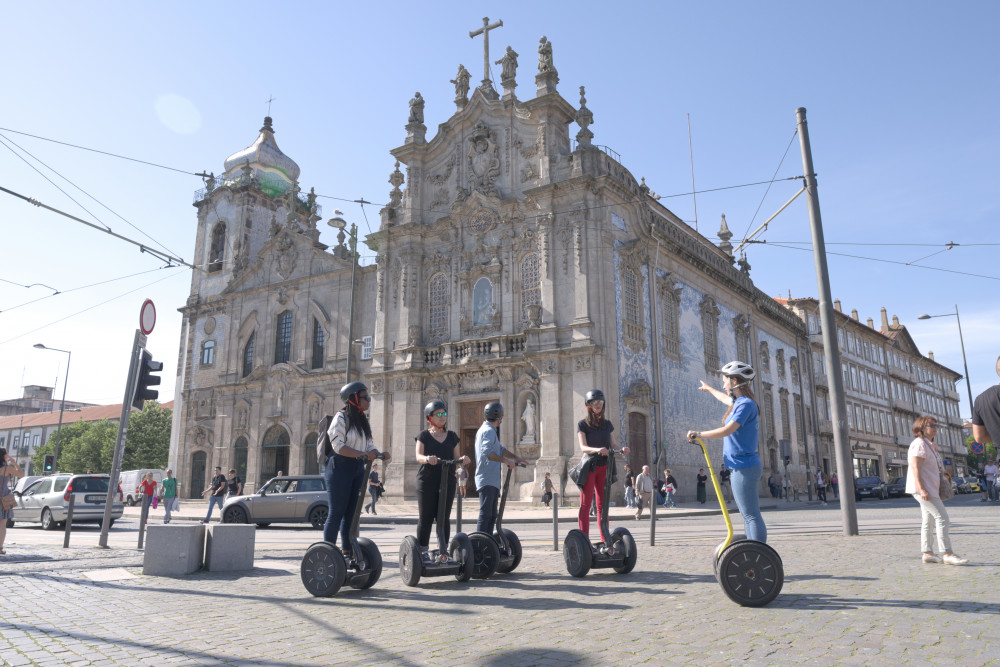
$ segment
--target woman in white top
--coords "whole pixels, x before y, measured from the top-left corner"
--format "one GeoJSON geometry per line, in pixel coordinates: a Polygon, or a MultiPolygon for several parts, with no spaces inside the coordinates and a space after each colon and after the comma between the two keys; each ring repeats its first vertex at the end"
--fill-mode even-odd
{"type": "Polygon", "coordinates": [[[934,417],[921,416],[914,422],[913,431],[915,438],[909,446],[908,455],[908,471],[905,492],[914,496],[920,506],[922,519],[921,530],[921,547],[923,554],[922,559],[924,563],[944,563],[954,565],[966,564],[968,560],[960,557],[953,553],[949,537],[950,520],[939,492],[943,469],[940,456],[934,442],[937,432],[937,423],[934,417]],[[942,553],[941,557],[935,554],[932,542],[932,524],[936,533],[937,545],[942,553]]]}

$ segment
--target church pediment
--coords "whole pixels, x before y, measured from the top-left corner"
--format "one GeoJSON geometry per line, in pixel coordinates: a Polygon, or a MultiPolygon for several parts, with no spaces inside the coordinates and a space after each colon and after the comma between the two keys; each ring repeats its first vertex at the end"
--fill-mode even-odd
{"type": "Polygon", "coordinates": [[[226,288],[225,292],[231,293],[267,285],[274,285],[313,275],[350,269],[351,263],[347,257],[341,258],[324,251],[310,238],[303,234],[288,230],[279,230],[268,240],[257,254],[256,260],[234,277],[226,288]]]}

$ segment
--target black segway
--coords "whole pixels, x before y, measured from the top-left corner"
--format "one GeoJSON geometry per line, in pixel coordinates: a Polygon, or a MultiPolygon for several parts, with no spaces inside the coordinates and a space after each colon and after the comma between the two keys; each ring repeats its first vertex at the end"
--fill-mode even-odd
{"type": "MultiPolygon", "coordinates": [[[[374,585],[380,577],[382,570],[382,559],[379,549],[371,540],[358,536],[361,513],[373,461],[366,459],[364,476],[352,521],[351,534],[352,555],[347,558],[335,544],[323,541],[312,544],[307,550],[302,561],[300,571],[302,582],[309,593],[318,597],[329,597],[335,595],[345,583],[356,589],[367,589],[374,585]]],[[[376,458],[384,459],[380,453],[376,458]]]]}
{"type": "MultiPolygon", "coordinates": [[[[603,541],[593,545],[587,536],[579,529],[571,529],[564,540],[563,552],[567,570],[573,577],[583,577],[593,568],[613,568],[618,574],[625,574],[632,571],[637,561],[637,548],[634,540],[627,528],[619,527],[610,533],[612,544],[606,545],[603,541]]],[[[609,521],[608,517],[612,483],[615,473],[615,455],[622,451],[609,449],[609,460],[605,483],[604,503],[602,507],[599,530],[602,536],[609,534],[609,521]]]]}
{"type": "MultiPolygon", "coordinates": [[[[512,530],[502,528],[502,519],[513,469],[508,467],[503,485],[494,535],[478,531],[470,534],[474,555],[474,577],[484,579],[496,573],[509,573],[517,568],[522,558],[522,547],[518,537],[512,530]]],[[[516,467],[527,467],[522,463],[515,463],[516,467]]]]}
{"type": "MultiPolygon", "coordinates": [[[[450,541],[447,554],[448,558],[446,562],[440,562],[440,548],[428,552],[428,559],[423,559],[418,539],[411,535],[406,536],[400,546],[399,557],[399,568],[402,581],[409,586],[416,586],[422,577],[429,577],[454,575],[457,581],[467,581],[473,572],[473,548],[469,537],[465,533],[457,532],[450,541]]],[[[447,490],[449,478],[453,473],[453,465],[459,461],[440,459],[439,464],[443,466],[440,486],[437,521],[438,526],[443,526],[447,520],[447,490]]]]}
{"type": "Polygon", "coordinates": [[[721,487],[702,438],[696,438],[691,441],[702,448],[727,528],[727,538],[715,548],[713,563],[716,578],[728,597],[741,606],[756,607],[768,604],[780,593],[783,585],[783,565],[780,557],[774,549],[765,543],[747,539],[745,535],[735,535],[728,509],[724,503],[721,487]]]}

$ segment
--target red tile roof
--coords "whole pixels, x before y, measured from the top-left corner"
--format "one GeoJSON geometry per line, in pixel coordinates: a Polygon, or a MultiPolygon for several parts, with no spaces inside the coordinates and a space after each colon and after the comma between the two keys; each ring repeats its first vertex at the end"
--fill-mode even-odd
{"type": "MultiPolygon", "coordinates": [[[[122,405],[118,404],[80,408],[79,410],[69,409],[63,411],[62,424],[70,424],[80,421],[94,422],[106,419],[117,420],[121,414],[122,405]]],[[[59,410],[49,412],[35,413],[0,417],[0,430],[37,427],[42,426],[57,425],[59,421],[59,410]]],[[[166,409],[173,409],[173,400],[160,405],[166,409]]]]}

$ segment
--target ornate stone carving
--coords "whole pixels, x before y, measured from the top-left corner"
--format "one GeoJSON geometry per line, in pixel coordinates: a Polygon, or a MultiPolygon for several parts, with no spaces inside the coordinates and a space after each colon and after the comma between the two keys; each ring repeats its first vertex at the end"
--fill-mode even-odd
{"type": "Polygon", "coordinates": [[[210,316],[211,317],[206,318],[203,325],[203,329],[205,333],[209,335],[213,334],[216,328],[216,322],[215,318],[210,316]]]}
{"type": "Polygon", "coordinates": [[[539,379],[527,373],[522,373],[518,378],[515,383],[516,386],[521,389],[536,389],[539,383],[539,379]]]}
{"type": "Polygon", "coordinates": [[[460,63],[457,74],[455,79],[450,81],[455,87],[455,92],[456,96],[454,101],[458,109],[464,109],[468,102],[468,94],[470,86],[469,82],[471,76],[467,69],[460,63]]]}
{"type": "Polygon", "coordinates": [[[538,50],[539,57],[538,68],[538,73],[558,73],[553,62],[553,56],[552,43],[548,41],[546,37],[542,36],[539,43],[538,50]]]}
{"type": "Polygon", "coordinates": [[[581,128],[576,137],[578,143],[581,148],[592,148],[592,140],[594,136],[593,132],[589,130],[589,125],[593,124],[593,113],[586,107],[585,86],[580,86],[580,107],[576,114],[575,120],[581,128]]]}
{"type": "Polygon", "coordinates": [[[409,107],[410,109],[408,121],[410,123],[424,123],[424,106],[425,102],[420,93],[416,92],[414,96],[409,102],[409,107]]]}
{"type": "Polygon", "coordinates": [[[471,136],[467,140],[467,150],[468,182],[470,190],[499,197],[500,193],[496,186],[496,180],[500,174],[499,145],[498,147],[495,132],[480,121],[473,129],[471,136]]]}
{"type": "Polygon", "coordinates": [[[394,171],[390,174],[389,181],[393,188],[390,192],[390,207],[394,209],[398,208],[401,202],[403,194],[399,187],[404,183],[405,178],[399,168],[400,164],[398,160],[395,163],[394,171]]]}
{"type": "Polygon", "coordinates": [[[574,364],[576,371],[582,371],[591,370],[593,366],[593,359],[591,355],[583,355],[575,357],[574,364]]]}
{"type": "Polygon", "coordinates": [[[487,391],[494,390],[498,387],[498,379],[496,374],[493,370],[487,369],[488,370],[476,371],[459,375],[459,386],[462,393],[469,394],[482,393],[487,391]]]}
{"type": "Polygon", "coordinates": [[[286,235],[279,238],[274,256],[277,271],[283,280],[287,280],[293,272],[298,258],[298,252],[295,248],[292,239],[286,235]]]}
{"type": "Polygon", "coordinates": [[[539,176],[538,172],[534,165],[529,163],[522,167],[520,174],[520,182],[524,183],[538,178],[539,176]]]}
{"type": "Polygon", "coordinates": [[[652,388],[645,379],[639,379],[632,383],[624,397],[627,408],[638,408],[648,410],[652,404],[652,388]]]}
{"type": "Polygon", "coordinates": [[[502,66],[501,77],[501,84],[504,90],[504,96],[510,95],[513,96],[516,85],[516,76],[517,60],[518,54],[508,45],[504,54],[499,60],[494,63],[502,66]]]}
{"type": "Polygon", "coordinates": [[[410,325],[408,328],[408,346],[414,347],[421,345],[421,335],[422,329],[420,325],[410,325]]]}
{"type": "Polygon", "coordinates": [[[405,143],[425,143],[426,126],[424,124],[424,100],[419,92],[416,92],[414,96],[409,102],[409,112],[408,121],[405,127],[407,131],[407,135],[405,143]]]}
{"type": "Polygon", "coordinates": [[[376,394],[380,394],[384,393],[384,389],[385,385],[383,379],[376,379],[371,381],[370,385],[370,389],[371,393],[376,394]]]}
{"type": "Polygon", "coordinates": [[[543,360],[540,365],[541,372],[548,374],[552,374],[557,372],[558,368],[558,360],[555,358],[549,358],[543,360]]]}

